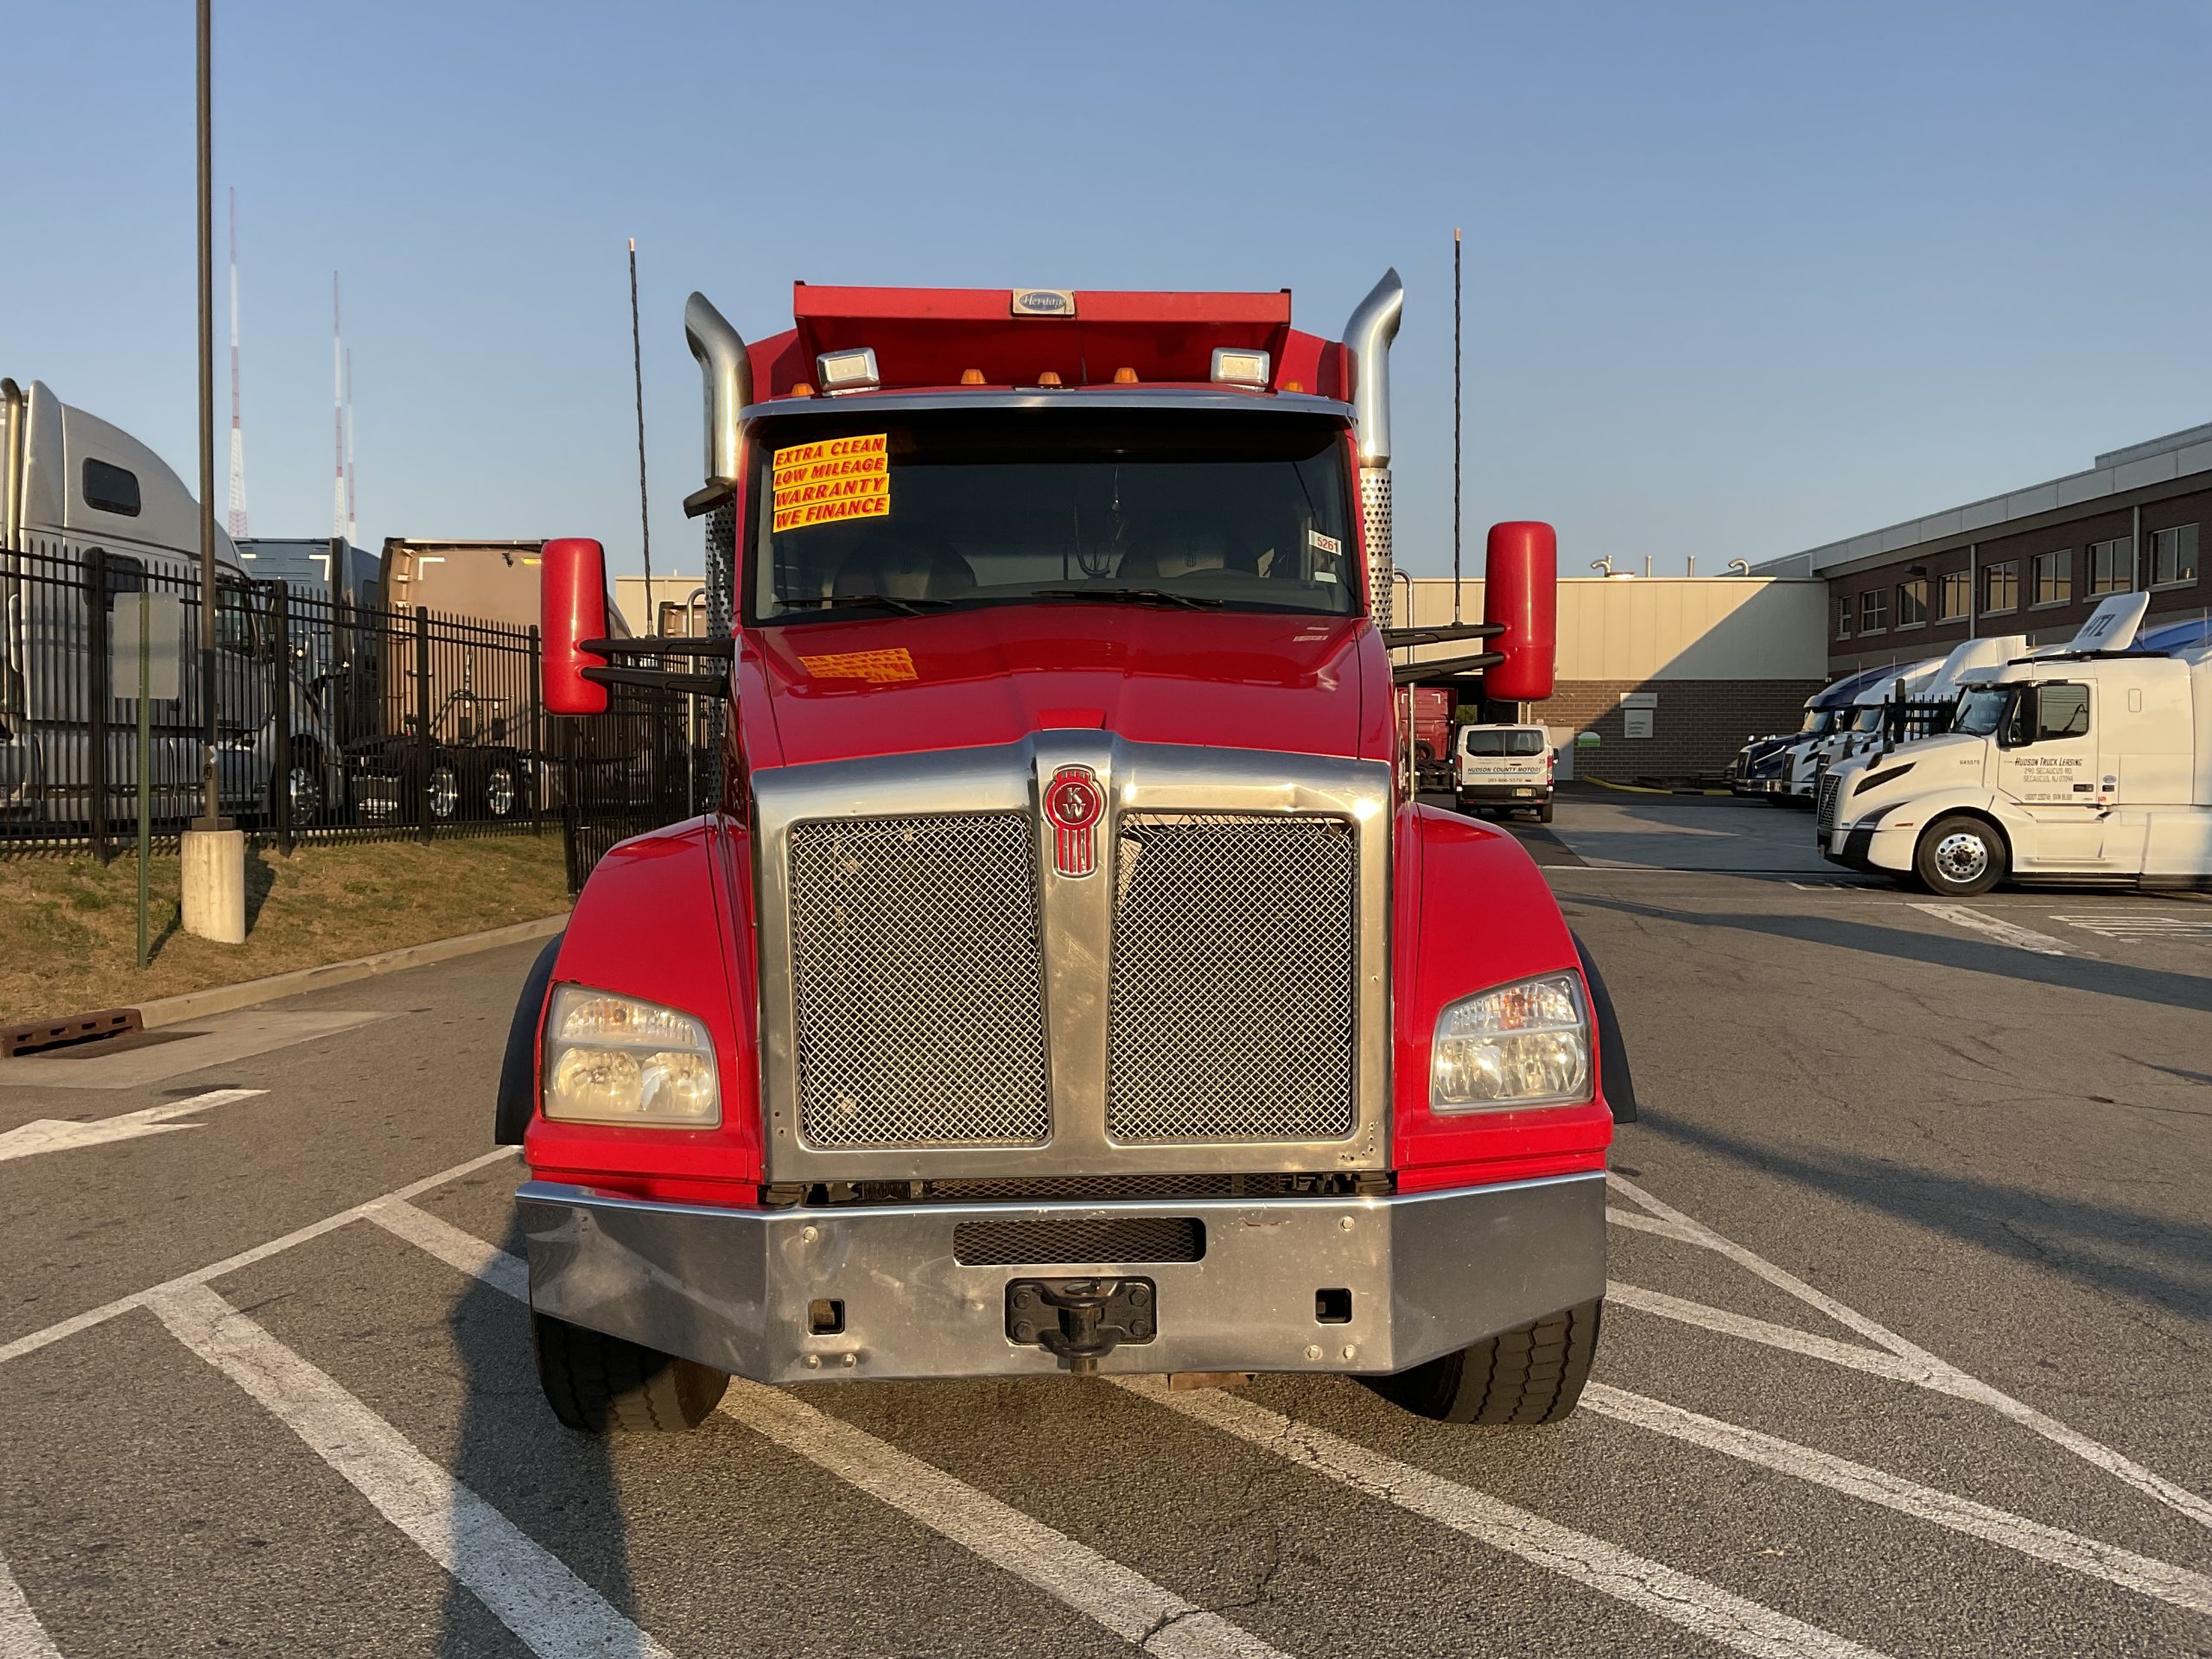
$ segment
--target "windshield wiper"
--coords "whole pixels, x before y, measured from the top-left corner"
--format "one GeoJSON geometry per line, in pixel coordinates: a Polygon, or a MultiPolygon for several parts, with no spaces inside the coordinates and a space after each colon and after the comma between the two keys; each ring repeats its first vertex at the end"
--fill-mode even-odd
{"type": "Polygon", "coordinates": [[[1039,599],[1093,599],[1113,602],[1163,604],[1189,608],[1218,608],[1224,603],[1221,600],[1148,588],[1078,588],[1037,589],[1029,597],[1039,599]]]}
{"type": "Polygon", "coordinates": [[[905,614],[919,614],[924,609],[942,607],[950,604],[950,601],[929,598],[904,598],[873,593],[855,594],[779,598],[778,604],[785,607],[813,607],[842,608],[880,608],[905,614]]]}

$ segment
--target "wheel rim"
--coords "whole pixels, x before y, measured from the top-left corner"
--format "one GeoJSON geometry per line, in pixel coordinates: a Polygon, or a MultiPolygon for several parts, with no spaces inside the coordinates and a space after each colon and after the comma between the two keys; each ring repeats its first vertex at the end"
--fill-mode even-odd
{"type": "Polygon", "coordinates": [[[292,814],[295,819],[318,816],[322,809],[322,796],[319,774],[309,766],[295,765],[288,773],[287,786],[292,814]]]}
{"type": "Polygon", "coordinates": [[[439,766],[432,772],[429,783],[430,806],[435,816],[442,818],[452,817],[459,802],[460,790],[456,774],[450,766],[439,766]]]}
{"type": "Polygon", "coordinates": [[[1990,853],[1984,836],[1971,831],[1958,831],[1942,837],[1936,846],[1934,861],[1937,872],[1948,882],[1964,885],[1980,879],[1989,868],[1990,853]]]}
{"type": "Polygon", "coordinates": [[[495,770],[489,775],[486,784],[486,800],[489,810],[494,816],[504,817],[512,812],[517,796],[517,788],[513,773],[503,767],[495,770]]]}

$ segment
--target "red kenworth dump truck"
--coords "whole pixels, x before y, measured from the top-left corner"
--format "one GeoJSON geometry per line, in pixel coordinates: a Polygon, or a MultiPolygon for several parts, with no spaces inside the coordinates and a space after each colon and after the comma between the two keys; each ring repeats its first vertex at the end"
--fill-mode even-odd
{"type": "Polygon", "coordinates": [[[735,1374],[768,1382],[1074,1374],[1337,1373],[1368,1377],[1418,1414],[1461,1422],[1545,1423],[1572,1409],[1592,1358],[1605,1280],[1604,1164],[1629,1078],[1606,993],[1530,860],[1508,834],[1414,801],[1397,683],[1483,669],[1493,700],[1548,695],[1554,549],[1545,524],[1491,531],[1485,623],[1392,632],[1388,356],[1402,299],[1391,272],[1332,342],[1292,327],[1289,295],[797,288],[794,328],[749,346],[700,295],[685,319],[706,382],[709,582],[721,619],[706,639],[612,639],[599,544],[557,540],[544,548],[545,704],[556,713],[593,713],[614,685],[665,685],[728,699],[717,810],[619,845],[600,862],[520,1000],[500,1089],[499,1135],[524,1148],[520,1205],[539,1367],[555,1414],[579,1430],[696,1423],[735,1374]],[[1478,639],[1488,650],[1393,674],[1393,647],[1478,639]]]}

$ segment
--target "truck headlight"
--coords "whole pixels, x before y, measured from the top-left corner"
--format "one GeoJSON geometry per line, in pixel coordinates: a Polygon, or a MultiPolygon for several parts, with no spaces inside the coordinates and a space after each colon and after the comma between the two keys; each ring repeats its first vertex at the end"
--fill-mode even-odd
{"type": "Polygon", "coordinates": [[[1572,972],[1534,978],[1452,1003],[1440,1014],[1432,1046],[1432,1109],[1450,1112],[1586,1101],[1591,1097],[1592,1080],[1588,1017],[1580,982],[1572,972]]]}
{"type": "Polygon", "coordinates": [[[704,1128],[719,1125],[718,1081],[710,1035],[702,1020],[678,1011],[642,1001],[566,983],[554,991],[545,1025],[543,1048],[543,1110],[549,1120],[704,1128]]]}

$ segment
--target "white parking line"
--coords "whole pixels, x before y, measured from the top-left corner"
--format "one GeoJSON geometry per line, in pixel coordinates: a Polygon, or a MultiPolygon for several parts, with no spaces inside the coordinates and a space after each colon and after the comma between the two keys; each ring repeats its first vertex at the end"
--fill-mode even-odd
{"type": "Polygon", "coordinates": [[[504,1146],[384,1195],[147,1289],[136,1292],[0,1345],[1,1364],[144,1306],[151,1297],[205,1283],[297,1246],[362,1218],[378,1205],[408,1199],[514,1154],[518,1148],[504,1146]]]}
{"type": "MultiPolygon", "coordinates": [[[[878,1438],[773,1389],[734,1377],[719,1409],[728,1416],[1026,1582],[1142,1649],[1166,1659],[1284,1659],[1275,1648],[1128,1568],[878,1438]]],[[[527,1302],[527,1268],[520,1259],[402,1200],[373,1207],[366,1217],[459,1270],[527,1302]]]]}
{"type": "Polygon", "coordinates": [[[326,1374],[294,1352],[210,1288],[194,1285],[151,1295],[146,1304],[183,1344],[227,1376],[283,1422],[382,1515],[468,1590],[541,1659],[671,1659],[668,1650],[484,1499],[454,1478],[326,1374]]]}
{"type": "Polygon", "coordinates": [[[1384,1456],[1341,1437],[1217,1390],[1172,1393],[1160,1378],[1114,1379],[1134,1394],[1240,1439],[1311,1471],[1554,1573],[1739,1652],[1774,1659],[1860,1659],[1877,1651],[1594,1537],[1560,1525],[1413,1465],[1384,1456]]]}
{"type": "Polygon", "coordinates": [[[1891,1380],[1942,1392],[1938,1370],[1910,1363],[1885,1351],[1862,1347],[1617,1281],[1607,1282],[1607,1305],[1628,1306],[1662,1318],[1798,1354],[1891,1380]]]}
{"type": "Polygon", "coordinates": [[[2212,914],[2189,918],[2122,911],[2053,915],[2049,919],[2115,940],[2170,938],[2212,938],[2212,914]]]}
{"type": "Polygon", "coordinates": [[[1586,1409],[1751,1464],[1768,1468],[2028,1555],[2200,1614],[2212,1614],[2212,1578],[1941,1491],[1923,1486],[1877,1469],[1642,1395],[1594,1382],[1586,1385],[1581,1402],[1586,1409]]]}
{"type": "MultiPolygon", "coordinates": [[[[1621,1176],[1609,1172],[1608,1182],[1662,1219],[1674,1224],[1694,1244],[1723,1255],[1929,1375],[1921,1386],[1986,1406],[2201,1524],[2212,1528],[2212,1503],[2085,1434],[1982,1382],[1825,1294],[1747,1249],[1727,1239],[1621,1176]]],[[[1874,1367],[1855,1360],[1837,1359],[1866,1370],[1874,1367]]],[[[1805,1333],[1794,1333],[1808,1344],[1825,1341],[1805,1333]]],[[[1853,1354],[1847,1344],[1832,1346],[1853,1354]]]]}
{"type": "Polygon", "coordinates": [[[4,1559],[0,1557],[0,1659],[60,1659],[58,1649],[26,1601],[4,1559]]]}
{"type": "Polygon", "coordinates": [[[2075,955],[2065,944],[2053,937],[2010,923],[1962,905],[1922,902],[1913,902],[1910,907],[1943,921],[1980,932],[2003,944],[2033,953],[2052,956],[2075,955]]]}

